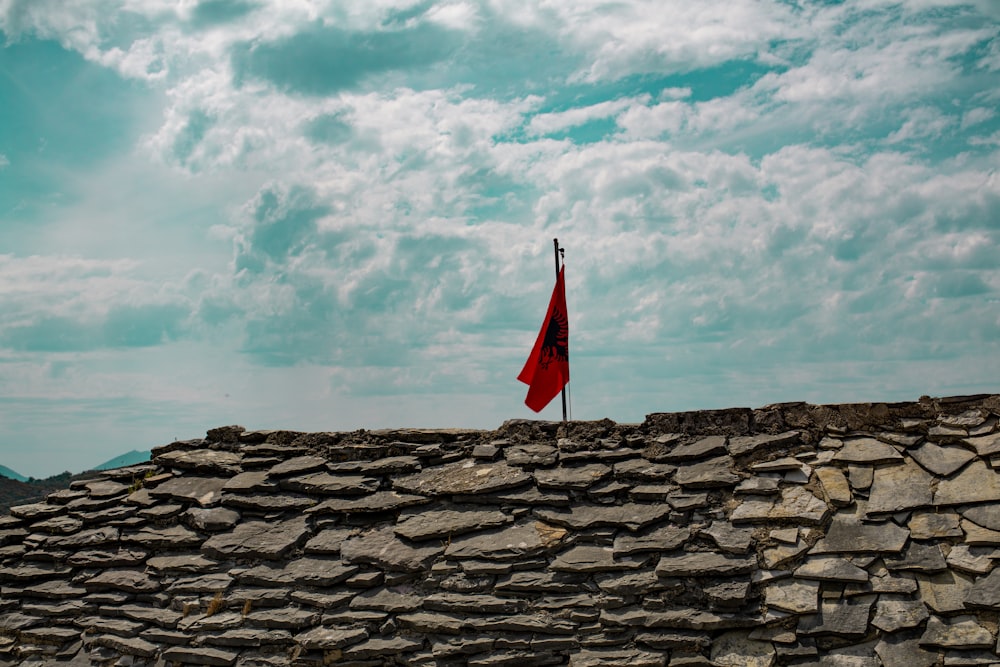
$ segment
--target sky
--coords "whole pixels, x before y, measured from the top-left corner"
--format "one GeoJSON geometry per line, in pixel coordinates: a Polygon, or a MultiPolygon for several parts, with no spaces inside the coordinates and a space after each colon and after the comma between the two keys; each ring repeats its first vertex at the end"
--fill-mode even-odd
{"type": "Polygon", "coordinates": [[[540,328],[554,281],[553,237],[565,248],[573,418],[638,422],[651,413],[803,401],[822,403],[911,400],[1000,390],[1000,4],[993,0],[724,0],[363,0],[0,0],[0,464],[34,477],[87,469],[123,452],[195,437],[218,425],[322,431],[410,426],[498,428],[506,418],[561,418],[558,399],[537,416],[523,405],[526,387],[515,380],[540,328]]]}

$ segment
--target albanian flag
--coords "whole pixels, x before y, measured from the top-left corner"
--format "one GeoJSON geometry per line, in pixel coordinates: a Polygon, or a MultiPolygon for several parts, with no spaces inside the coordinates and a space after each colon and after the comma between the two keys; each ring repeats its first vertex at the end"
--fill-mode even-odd
{"type": "Polygon", "coordinates": [[[535,412],[539,412],[558,394],[569,381],[568,342],[568,324],[563,267],[559,272],[545,319],[531,352],[517,379],[530,386],[524,403],[535,412]]]}

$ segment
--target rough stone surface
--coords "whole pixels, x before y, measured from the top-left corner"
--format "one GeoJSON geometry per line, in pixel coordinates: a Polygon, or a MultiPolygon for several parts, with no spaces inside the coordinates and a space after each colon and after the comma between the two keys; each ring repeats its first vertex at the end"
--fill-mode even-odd
{"type": "Polygon", "coordinates": [[[644,423],[510,421],[495,431],[401,429],[317,434],[222,427],[202,438],[158,447],[149,465],[99,473],[0,519],[0,664],[119,667],[220,664],[244,667],[573,665],[916,667],[998,664],[997,631],[1000,597],[1000,395],[901,403],[818,406],[796,403],[761,408],[650,415],[644,423]]]}

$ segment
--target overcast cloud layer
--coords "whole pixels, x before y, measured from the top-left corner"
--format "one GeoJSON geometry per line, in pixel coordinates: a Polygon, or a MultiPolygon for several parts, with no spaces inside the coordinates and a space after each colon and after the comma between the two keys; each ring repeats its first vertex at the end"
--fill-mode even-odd
{"type": "MultiPolygon", "coordinates": [[[[789,401],[849,402],[997,391],[1000,361],[1000,6],[992,0],[847,0],[843,2],[639,0],[329,1],[311,0],[0,0],[0,462],[28,476],[81,470],[127,450],[197,436],[217,424],[327,431],[396,426],[498,426],[505,418],[532,417],[516,377],[536,334],[553,282],[552,237],[566,246],[574,418],[640,421],[646,413],[789,401]]],[[[541,416],[558,419],[557,400],[541,416]]]]}

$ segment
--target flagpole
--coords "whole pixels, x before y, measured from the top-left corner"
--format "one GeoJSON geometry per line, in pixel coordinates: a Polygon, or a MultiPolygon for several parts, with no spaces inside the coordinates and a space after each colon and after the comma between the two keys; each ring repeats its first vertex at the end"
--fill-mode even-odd
{"type": "MultiPolygon", "coordinates": [[[[558,239],[554,238],[553,240],[554,248],[556,281],[558,282],[560,270],[560,250],[558,239]]],[[[562,418],[563,422],[567,422],[567,399],[566,386],[564,385],[561,391],[562,411],[562,418]]]]}

